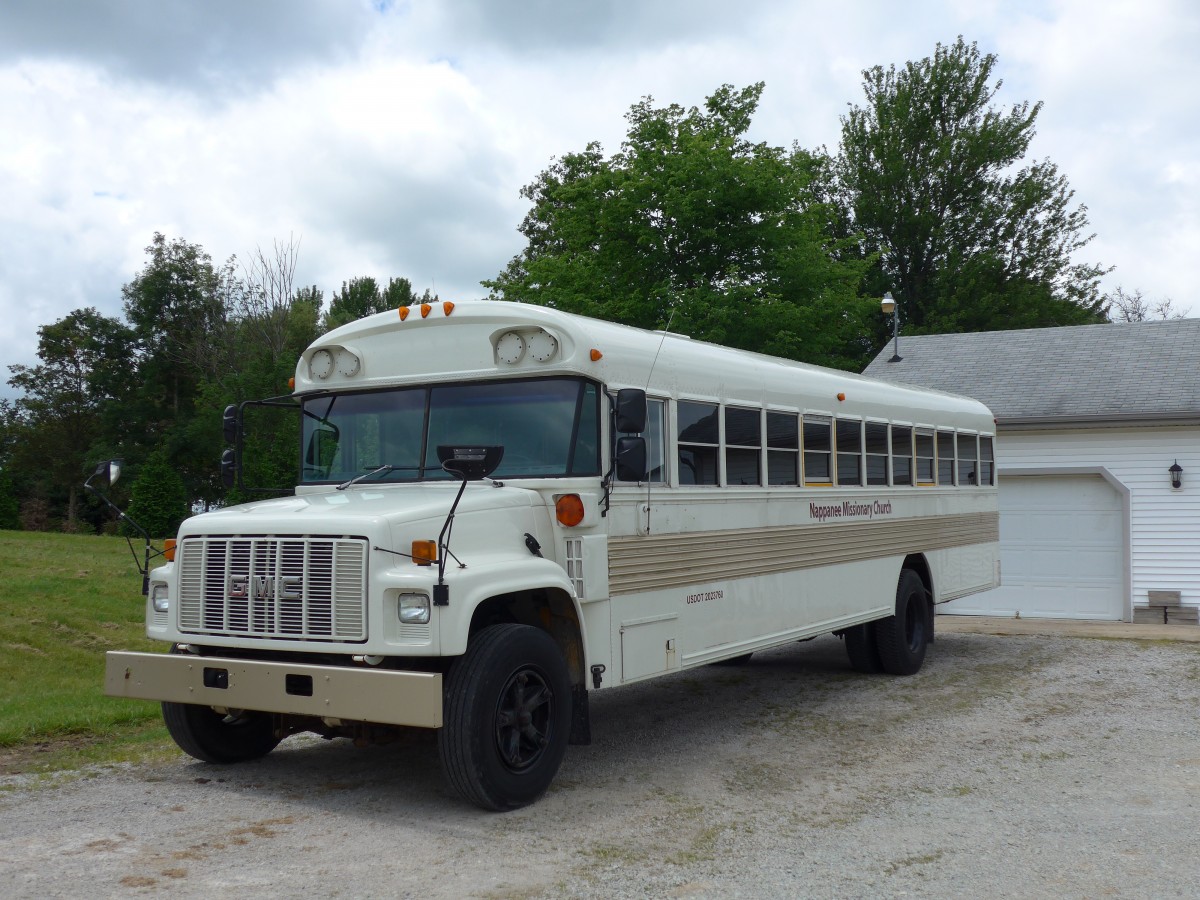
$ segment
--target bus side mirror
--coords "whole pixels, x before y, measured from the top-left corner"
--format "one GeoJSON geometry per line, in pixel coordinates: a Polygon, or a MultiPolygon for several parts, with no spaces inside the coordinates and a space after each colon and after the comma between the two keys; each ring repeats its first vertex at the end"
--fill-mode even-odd
{"type": "Polygon", "coordinates": [[[231,488],[235,485],[236,479],[236,458],[234,449],[226,449],[222,455],[220,463],[220,470],[222,483],[227,488],[231,488]]]}
{"type": "Polygon", "coordinates": [[[226,443],[235,443],[237,437],[238,427],[238,405],[228,405],[224,410],[222,418],[223,432],[223,436],[226,443]]]}
{"type": "Polygon", "coordinates": [[[114,459],[99,463],[92,474],[87,480],[85,484],[90,487],[93,480],[99,478],[103,487],[109,487],[117,482],[120,476],[122,467],[122,460],[118,459],[114,459]]]}
{"type": "Polygon", "coordinates": [[[647,450],[645,438],[630,436],[623,436],[617,439],[616,450],[616,477],[617,481],[636,482],[645,481],[647,473],[647,450]]]}
{"type": "Polygon", "coordinates": [[[618,389],[616,401],[616,430],[623,434],[640,434],[646,430],[647,420],[647,401],[645,391],[638,389],[618,389]]]}

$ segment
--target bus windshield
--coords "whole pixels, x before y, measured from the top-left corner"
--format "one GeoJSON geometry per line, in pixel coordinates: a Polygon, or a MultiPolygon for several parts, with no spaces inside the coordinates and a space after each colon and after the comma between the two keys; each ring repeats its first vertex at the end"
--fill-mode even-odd
{"type": "Polygon", "coordinates": [[[437,445],[503,445],[504,456],[493,478],[599,476],[600,389],[594,382],[562,377],[448,384],[357,393],[322,395],[303,399],[302,484],[342,483],[379,469],[366,483],[447,479],[451,477],[439,467],[437,445]]]}

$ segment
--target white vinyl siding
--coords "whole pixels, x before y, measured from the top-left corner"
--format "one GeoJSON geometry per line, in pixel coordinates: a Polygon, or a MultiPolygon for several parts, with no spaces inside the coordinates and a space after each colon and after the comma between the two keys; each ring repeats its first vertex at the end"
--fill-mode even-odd
{"type": "MultiPolygon", "coordinates": [[[[1118,493],[1127,494],[1121,514],[1126,521],[1128,571],[1124,573],[1123,619],[1128,616],[1129,605],[1146,605],[1149,590],[1180,590],[1183,605],[1200,605],[1200,426],[1050,431],[1002,431],[995,443],[1002,509],[1000,530],[1005,530],[1003,509],[1006,473],[1106,471],[1118,493]],[[1167,470],[1177,458],[1184,471],[1182,490],[1172,490],[1167,470]]],[[[1079,531],[1086,534],[1087,523],[1080,521],[1079,531]]],[[[983,602],[988,593],[975,598],[983,602]]]]}

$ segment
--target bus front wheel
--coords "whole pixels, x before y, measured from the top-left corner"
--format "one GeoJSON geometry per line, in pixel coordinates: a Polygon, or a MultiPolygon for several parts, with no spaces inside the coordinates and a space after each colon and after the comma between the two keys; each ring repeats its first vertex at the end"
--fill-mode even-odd
{"type": "Polygon", "coordinates": [[[912,675],[921,669],[931,635],[932,625],[925,587],[919,575],[910,569],[905,569],[901,573],[897,588],[895,614],[874,623],[875,641],[881,667],[885,672],[895,675],[912,675]]]}
{"type": "Polygon", "coordinates": [[[452,665],[445,683],[443,726],[439,733],[439,754],[447,780],[454,792],[483,809],[498,811],[520,808],[536,800],[549,786],[565,755],[571,723],[571,689],[567,667],[556,643],[547,633],[531,626],[509,623],[485,627],[470,639],[465,654],[452,665]]]}
{"type": "Polygon", "coordinates": [[[279,744],[280,738],[276,735],[271,715],[258,712],[235,710],[218,712],[209,707],[163,701],[161,705],[164,722],[173,740],[184,752],[203,762],[225,764],[247,761],[265,756],[279,744]]]}

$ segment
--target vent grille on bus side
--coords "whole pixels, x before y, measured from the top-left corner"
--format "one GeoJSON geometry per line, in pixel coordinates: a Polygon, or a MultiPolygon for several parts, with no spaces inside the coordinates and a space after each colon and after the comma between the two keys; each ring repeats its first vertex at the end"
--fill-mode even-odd
{"type": "Polygon", "coordinates": [[[308,641],[362,641],[366,639],[366,580],[367,542],[361,539],[306,537],[259,537],[251,538],[185,538],[179,548],[180,583],[179,626],[183,632],[223,636],[243,636],[308,641]]]}

